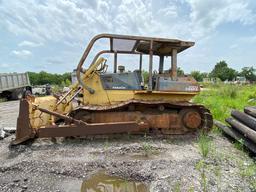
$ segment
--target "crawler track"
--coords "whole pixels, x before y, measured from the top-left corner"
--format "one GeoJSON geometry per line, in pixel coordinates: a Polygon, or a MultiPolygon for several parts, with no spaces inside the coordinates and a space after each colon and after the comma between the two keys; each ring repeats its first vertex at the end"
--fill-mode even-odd
{"type": "Polygon", "coordinates": [[[213,123],[212,117],[208,109],[203,106],[187,102],[179,103],[172,103],[160,101],[147,102],[145,101],[132,100],[115,105],[103,106],[85,106],[79,107],[66,116],[53,111],[37,107],[40,111],[56,117],[57,121],[53,124],[36,128],[32,128],[30,124],[29,113],[29,103],[25,100],[21,100],[20,107],[22,110],[19,115],[17,125],[16,138],[11,144],[16,145],[28,140],[38,137],[59,137],[78,136],[101,135],[107,135],[123,133],[142,134],[146,133],[167,135],[184,134],[191,132],[196,132],[199,130],[206,132],[212,127],[213,123]]]}
{"type": "Polygon", "coordinates": [[[139,132],[145,133],[145,131],[150,133],[161,134],[184,134],[188,132],[192,132],[202,130],[206,132],[212,127],[213,123],[212,115],[209,110],[204,107],[204,106],[187,102],[178,103],[174,103],[159,101],[150,101],[150,102],[138,100],[131,100],[124,102],[107,106],[100,106],[90,105],[79,107],[72,112],[70,116],[83,121],[87,123],[109,123],[116,122],[114,123],[123,122],[136,122],[141,125],[141,123],[145,125],[143,129],[139,132]]]}

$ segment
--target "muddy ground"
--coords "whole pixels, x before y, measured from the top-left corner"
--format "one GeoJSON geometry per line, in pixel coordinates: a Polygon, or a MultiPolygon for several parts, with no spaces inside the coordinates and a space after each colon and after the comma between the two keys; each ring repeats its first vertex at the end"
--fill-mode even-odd
{"type": "MultiPolygon", "coordinates": [[[[0,191],[80,191],[82,182],[98,172],[103,171],[107,174],[117,176],[129,181],[139,181],[145,183],[148,187],[150,191],[203,191],[204,188],[207,191],[253,191],[253,180],[255,176],[250,175],[246,172],[253,163],[253,158],[246,153],[238,149],[225,137],[220,134],[212,133],[210,135],[211,142],[210,151],[207,157],[203,159],[198,146],[198,140],[196,135],[190,135],[179,137],[168,137],[164,138],[147,136],[141,136],[119,135],[114,137],[108,138],[59,139],[56,141],[49,139],[38,139],[25,145],[21,145],[16,147],[9,147],[9,143],[14,137],[14,135],[0,141],[0,191]]],[[[10,102],[0,103],[0,126],[15,126],[18,112],[18,102],[10,102]]]]}

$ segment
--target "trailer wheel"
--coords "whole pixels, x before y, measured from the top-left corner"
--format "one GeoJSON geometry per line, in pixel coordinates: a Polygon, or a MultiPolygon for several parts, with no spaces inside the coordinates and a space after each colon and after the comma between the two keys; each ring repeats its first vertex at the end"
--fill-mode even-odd
{"type": "Polygon", "coordinates": [[[11,99],[14,100],[22,99],[23,95],[23,88],[21,89],[17,89],[13,91],[11,95],[11,99]]]}

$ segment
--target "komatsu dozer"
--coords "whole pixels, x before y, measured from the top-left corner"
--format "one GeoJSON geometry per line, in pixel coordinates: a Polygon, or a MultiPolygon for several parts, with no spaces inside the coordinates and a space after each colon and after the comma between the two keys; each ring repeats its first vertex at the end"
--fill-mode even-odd
{"type": "Polygon", "coordinates": [[[192,77],[186,76],[181,77],[177,75],[177,54],[194,45],[194,42],[173,39],[107,34],[101,34],[96,36],[90,41],[79,62],[76,70],[77,82],[73,84],[69,91],[63,94],[40,97],[28,96],[20,101],[20,109],[17,121],[16,139],[11,143],[18,144],[30,139],[40,137],[71,137],[97,135],[104,135],[121,133],[138,134],[184,134],[200,130],[207,132],[212,126],[213,122],[211,112],[203,106],[198,104],[191,103],[191,99],[200,92],[200,86],[192,77]],[[104,42],[107,44],[106,49],[102,49],[94,55],[94,58],[88,55],[96,52],[91,50],[93,50],[96,42],[104,42]],[[126,69],[118,59],[125,55],[134,56],[137,58],[137,64],[135,59],[126,60],[126,66],[129,70],[126,69]],[[112,62],[108,62],[102,56],[106,54],[112,58],[112,62]],[[83,68],[84,62],[86,61],[88,68],[83,68]],[[145,78],[146,73],[144,67],[149,75],[145,78]],[[88,63],[89,58],[93,61],[88,63]]]}

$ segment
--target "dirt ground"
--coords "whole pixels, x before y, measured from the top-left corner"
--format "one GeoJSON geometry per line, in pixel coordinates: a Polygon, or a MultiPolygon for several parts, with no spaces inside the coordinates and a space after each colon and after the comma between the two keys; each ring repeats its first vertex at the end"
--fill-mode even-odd
{"type": "MultiPolygon", "coordinates": [[[[80,191],[82,182],[98,172],[103,171],[110,175],[117,176],[127,180],[140,181],[146,184],[151,192],[188,191],[225,191],[253,191],[250,181],[243,173],[244,167],[253,163],[253,158],[242,151],[237,149],[228,139],[219,134],[211,134],[210,136],[212,143],[208,157],[203,159],[199,150],[197,136],[193,135],[160,138],[148,136],[142,136],[120,135],[114,137],[108,138],[58,139],[54,141],[50,139],[38,139],[25,145],[21,145],[14,147],[9,147],[9,143],[14,138],[14,134],[0,141],[0,191],[71,191],[80,191]]],[[[15,126],[18,112],[18,101],[0,103],[0,126],[15,126]]]]}

